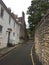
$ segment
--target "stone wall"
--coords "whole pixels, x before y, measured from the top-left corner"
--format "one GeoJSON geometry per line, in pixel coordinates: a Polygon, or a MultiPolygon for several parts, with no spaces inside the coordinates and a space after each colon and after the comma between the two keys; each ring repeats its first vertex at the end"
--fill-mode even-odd
{"type": "Polygon", "coordinates": [[[39,24],[37,26],[35,32],[35,50],[36,54],[39,59],[40,62],[44,65],[49,65],[49,13],[47,13],[41,20],[39,24]]]}

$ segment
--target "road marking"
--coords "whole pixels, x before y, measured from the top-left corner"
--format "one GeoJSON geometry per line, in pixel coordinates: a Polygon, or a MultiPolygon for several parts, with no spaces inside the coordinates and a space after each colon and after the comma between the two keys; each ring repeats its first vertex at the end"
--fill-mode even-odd
{"type": "Polygon", "coordinates": [[[31,55],[32,64],[35,65],[33,58],[32,51],[33,47],[32,45],[31,52],[30,57],[31,55]]]}

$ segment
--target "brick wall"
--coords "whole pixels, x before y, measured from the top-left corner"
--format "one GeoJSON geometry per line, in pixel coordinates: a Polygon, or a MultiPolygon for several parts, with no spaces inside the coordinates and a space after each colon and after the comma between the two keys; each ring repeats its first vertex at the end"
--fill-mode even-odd
{"type": "Polygon", "coordinates": [[[39,24],[37,26],[35,32],[35,50],[36,54],[38,57],[40,62],[44,65],[49,65],[49,13],[47,13],[41,20],[39,24]]]}

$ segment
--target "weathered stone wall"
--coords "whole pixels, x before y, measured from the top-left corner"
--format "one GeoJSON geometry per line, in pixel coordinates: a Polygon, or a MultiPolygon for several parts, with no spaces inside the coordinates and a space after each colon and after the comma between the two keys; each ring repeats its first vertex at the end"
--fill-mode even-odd
{"type": "Polygon", "coordinates": [[[44,65],[49,65],[49,13],[45,15],[37,26],[35,32],[35,51],[38,57],[40,62],[44,65]]]}

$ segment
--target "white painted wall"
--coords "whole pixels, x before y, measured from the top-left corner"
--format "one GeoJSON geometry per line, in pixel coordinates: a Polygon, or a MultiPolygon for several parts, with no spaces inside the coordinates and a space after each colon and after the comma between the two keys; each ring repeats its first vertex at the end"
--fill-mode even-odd
{"type": "MultiPolygon", "coordinates": [[[[8,31],[7,33],[8,28],[11,28],[12,30],[10,36],[10,42],[13,44],[18,44],[19,40],[19,37],[20,25],[19,26],[11,16],[11,21],[9,25],[9,14],[8,13],[4,8],[3,6],[4,12],[3,18],[0,17],[0,25],[2,25],[3,26],[2,33],[0,33],[0,48],[3,48],[7,46],[8,36],[8,31]],[[15,34],[15,36],[13,36],[13,31],[15,34]],[[15,23],[15,28],[14,25],[14,21],[15,23]]],[[[1,13],[1,9],[2,5],[0,3],[0,11],[1,13]]]]}

